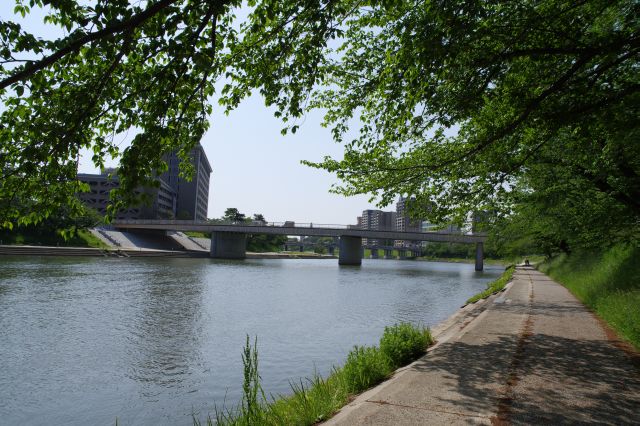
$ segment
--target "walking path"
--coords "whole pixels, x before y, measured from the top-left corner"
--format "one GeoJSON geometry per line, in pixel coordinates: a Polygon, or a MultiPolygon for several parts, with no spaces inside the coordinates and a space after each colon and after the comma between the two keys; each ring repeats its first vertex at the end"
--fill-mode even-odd
{"type": "Polygon", "coordinates": [[[620,349],[621,345],[581,303],[562,286],[530,267],[518,267],[507,290],[471,308],[464,309],[448,322],[435,331],[438,342],[425,357],[397,373],[392,379],[361,395],[327,423],[334,425],[408,425],[431,424],[542,424],[581,423],[640,424],[640,372],[637,355],[620,349]]]}

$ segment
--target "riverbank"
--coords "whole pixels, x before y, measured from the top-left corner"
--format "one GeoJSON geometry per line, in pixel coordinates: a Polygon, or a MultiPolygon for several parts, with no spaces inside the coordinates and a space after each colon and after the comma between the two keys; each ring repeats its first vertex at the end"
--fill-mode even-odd
{"type": "MultiPolygon", "coordinates": [[[[205,251],[171,250],[142,249],[124,248],[120,249],[112,248],[72,247],[46,246],[40,245],[0,245],[0,255],[29,256],[81,256],[104,257],[184,257],[209,258],[209,253],[205,251]]],[[[336,259],[336,256],[311,253],[306,254],[296,253],[281,253],[275,252],[259,253],[247,252],[247,259],[336,259]]]]}
{"type": "Polygon", "coordinates": [[[185,251],[175,251],[144,249],[120,249],[106,248],[108,249],[85,247],[68,247],[46,246],[20,245],[0,245],[0,256],[63,256],[76,257],[80,256],[85,257],[118,257],[122,258],[137,257],[208,257],[208,253],[185,251]]]}
{"type": "Polygon", "coordinates": [[[337,256],[312,253],[299,253],[277,252],[247,252],[246,255],[248,259],[337,259],[337,256]]]}
{"type": "Polygon", "coordinates": [[[518,267],[512,281],[504,292],[463,308],[447,321],[433,330],[437,341],[426,356],[396,373],[393,378],[360,395],[325,424],[332,425],[460,424],[471,422],[484,424],[499,423],[632,423],[638,419],[636,407],[640,406],[640,375],[628,353],[619,349],[598,320],[566,289],[532,268],[518,267]]]}
{"type": "Polygon", "coordinates": [[[513,265],[508,267],[502,275],[497,279],[493,281],[488,284],[485,290],[473,296],[466,301],[466,304],[474,303],[482,299],[484,299],[505,289],[507,284],[512,280],[512,277],[515,271],[515,266],[513,265]]]}
{"type": "MultiPolygon", "coordinates": [[[[325,379],[318,375],[308,380],[308,384],[292,384],[293,395],[278,398],[272,401],[266,400],[258,370],[257,338],[252,346],[248,335],[243,355],[244,373],[243,399],[236,410],[226,410],[216,411],[215,424],[211,417],[207,417],[207,425],[313,425],[330,417],[349,401],[351,397],[383,381],[397,370],[423,355],[434,340],[428,329],[406,323],[401,323],[385,328],[378,346],[355,346],[348,355],[344,366],[334,368],[332,373],[325,379]]],[[[194,417],[194,425],[202,424],[194,417]]]]}
{"type": "Polygon", "coordinates": [[[95,248],[104,249],[108,249],[109,245],[102,241],[86,229],[79,229],[75,234],[70,236],[66,239],[56,232],[52,232],[49,234],[37,234],[25,232],[11,231],[4,230],[0,232],[0,245],[42,246],[65,247],[95,248]]]}
{"type": "Polygon", "coordinates": [[[600,316],[608,324],[628,342],[632,344],[638,351],[640,348],[640,248],[627,245],[617,245],[605,251],[574,253],[568,256],[563,254],[540,264],[539,269],[546,273],[569,289],[571,293],[600,316]]]}

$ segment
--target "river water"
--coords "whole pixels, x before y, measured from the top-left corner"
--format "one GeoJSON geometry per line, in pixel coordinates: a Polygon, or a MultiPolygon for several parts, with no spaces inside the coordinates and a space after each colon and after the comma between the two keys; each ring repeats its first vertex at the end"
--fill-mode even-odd
{"type": "Polygon", "coordinates": [[[318,372],[325,376],[333,365],[341,364],[352,346],[377,344],[385,326],[401,321],[434,325],[451,315],[467,298],[485,288],[486,283],[501,274],[501,267],[488,267],[483,273],[475,272],[473,265],[414,261],[364,260],[362,267],[339,267],[336,260],[263,260],[225,261],[205,259],[28,258],[0,257],[0,424],[41,425],[113,425],[117,418],[120,425],[192,424],[192,414],[203,420],[217,406],[234,406],[241,396],[242,376],[241,354],[247,334],[258,339],[260,373],[267,394],[288,393],[290,383],[318,372]]]}

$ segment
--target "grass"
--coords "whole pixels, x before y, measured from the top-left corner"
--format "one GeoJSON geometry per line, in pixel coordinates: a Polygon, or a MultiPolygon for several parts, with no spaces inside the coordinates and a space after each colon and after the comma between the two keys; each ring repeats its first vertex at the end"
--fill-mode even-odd
{"type": "Polygon", "coordinates": [[[209,238],[211,237],[209,233],[207,233],[196,231],[185,231],[184,234],[190,237],[195,238],[209,238]]]}
{"type": "MultiPolygon", "coordinates": [[[[348,355],[343,367],[334,369],[328,377],[324,378],[316,374],[310,379],[302,380],[298,383],[291,383],[292,395],[273,398],[268,402],[261,387],[258,369],[257,340],[252,347],[248,336],[243,354],[244,374],[243,399],[235,409],[216,410],[215,420],[208,416],[206,425],[236,426],[293,424],[298,425],[312,425],[328,419],[351,400],[353,396],[387,379],[396,369],[409,363],[423,355],[428,347],[434,342],[428,329],[405,323],[401,323],[390,327],[386,327],[380,342],[380,347],[372,346],[356,346],[348,355]]],[[[200,426],[200,421],[194,417],[194,425],[200,426]]]]}
{"type": "Polygon", "coordinates": [[[510,265],[499,278],[494,281],[490,282],[485,290],[475,295],[468,299],[466,303],[473,303],[481,299],[485,298],[498,291],[502,290],[511,279],[516,268],[512,265],[510,265]]]}
{"type": "MultiPolygon", "coordinates": [[[[298,251],[281,251],[283,252],[278,252],[280,253],[289,255],[294,256],[318,256],[329,255],[329,253],[321,254],[316,253],[312,251],[306,251],[302,252],[298,251]]],[[[333,255],[337,255],[337,251],[336,249],[336,254],[333,255]]]]}
{"type": "Polygon", "coordinates": [[[45,235],[40,233],[36,234],[17,232],[5,233],[0,238],[3,244],[24,245],[41,245],[50,246],[73,247],[89,247],[105,249],[109,248],[106,244],[96,237],[88,230],[81,229],[74,235],[65,240],[61,235],[52,230],[51,233],[45,235]]]}
{"type": "Polygon", "coordinates": [[[621,244],[601,252],[590,252],[574,253],[570,256],[560,255],[539,265],[541,271],[546,273],[569,289],[577,298],[594,311],[614,329],[623,338],[640,350],[640,247],[621,244]]]}
{"type": "Polygon", "coordinates": [[[90,232],[91,231],[85,230],[79,230],[77,234],[79,240],[83,240],[86,247],[90,247],[106,249],[110,247],[90,232]]]}

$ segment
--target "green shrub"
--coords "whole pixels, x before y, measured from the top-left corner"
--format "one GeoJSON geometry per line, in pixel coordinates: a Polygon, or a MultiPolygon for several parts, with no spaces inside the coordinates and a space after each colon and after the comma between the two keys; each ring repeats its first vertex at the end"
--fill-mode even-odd
{"type": "Polygon", "coordinates": [[[375,347],[356,346],[348,355],[345,365],[341,370],[349,393],[358,393],[382,381],[391,373],[393,369],[387,356],[383,354],[381,350],[375,347]]]}
{"type": "Polygon", "coordinates": [[[397,368],[408,364],[425,353],[427,347],[433,343],[433,339],[428,329],[414,326],[408,323],[401,323],[389,327],[385,327],[384,333],[380,340],[380,350],[389,360],[390,364],[395,368],[397,368]]]}

